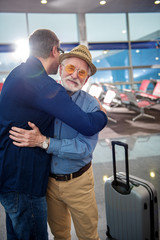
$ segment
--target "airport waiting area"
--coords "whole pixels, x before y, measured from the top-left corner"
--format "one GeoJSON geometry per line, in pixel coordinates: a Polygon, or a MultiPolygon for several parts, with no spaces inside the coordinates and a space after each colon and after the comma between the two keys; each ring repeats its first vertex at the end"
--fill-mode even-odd
{"type": "MultiPolygon", "coordinates": [[[[92,163],[94,176],[95,193],[98,209],[98,231],[100,240],[160,240],[160,115],[160,1],[142,0],[130,1],[126,0],[110,1],[84,0],[78,1],[74,0],[48,1],[25,1],[13,0],[13,4],[8,0],[1,0],[0,5],[0,95],[3,90],[7,76],[13,69],[26,61],[30,55],[28,40],[29,36],[37,29],[48,29],[56,33],[60,41],[58,45],[51,47],[50,54],[55,47],[56,56],[70,51],[81,44],[87,46],[91,55],[86,71],[82,73],[87,79],[87,83],[83,86],[83,90],[98,99],[107,112],[108,123],[99,133],[98,142],[93,153],[92,163]],[[129,231],[134,236],[127,238],[121,230],[130,222],[130,206],[124,203],[118,212],[113,206],[115,197],[109,199],[106,185],[111,181],[109,188],[116,189],[116,197],[125,187],[124,198],[131,191],[142,185],[133,180],[127,187],[127,175],[122,175],[126,172],[125,151],[122,147],[116,146],[115,150],[117,175],[120,182],[120,190],[116,181],[112,182],[115,171],[113,164],[113,141],[121,143],[128,147],[128,168],[130,179],[136,177],[150,185],[155,189],[157,195],[153,198],[152,193],[149,194],[152,199],[148,204],[144,203],[140,209],[145,210],[149,208],[152,216],[146,216],[140,220],[141,229],[149,235],[142,239],[134,238],[137,224],[139,220],[139,210],[134,202],[130,200],[135,216],[138,220],[133,219],[134,231],[129,224],[129,231]],[[128,212],[124,218],[118,217],[118,213],[126,208],[128,212]],[[114,213],[114,223],[110,224],[109,213],[112,209],[114,213]],[[93,63],[96,70],[92,76],[89,68],[93,63]],[[112,237],[112,229],[119,230],[118,236],[112,237]],[[148,220],[148,228],[143,227],[148,220]]],[[[0,240],[7,240],[4,207],[0,204],[0,240]]],[[[56,63],[58,71],[48,75],[58,83],[62,83],[58,67],[58,59],[56,63]]],[[[78,240],[72,221],[71,232],[71,240],[78,240]]],[[[70,65],[75,69],[68,74],[77,73],[78,78],[82,69],[70,65]]],[[[54,239],[48,224],[48,240],[54,239]]],[[[17,86],[13,86],[13,92],[17,91],[17,86]]],[[[29,75],[30,78],[40,75],[29,75]]],[[[21,91],[18,92],[23,95],[21,91]]]]}
{"type": "MultiPolygon", "coordinates": [[[[148,181],[152,183],[156,189],[158,198],[158,212],[160,212],[160,187],[159,183],[160,179],[160,149],[159,145],[160,141],[160,104],[157,100],[160,96],[157,95],[157,99],[149,108],[145,108],[143,114],[139,108],[140,107],[133,108],[132,104],[128,98],[128,103],[130,107],[123,102],[121,98],[118,98],[115,87],[108,86],[108,91],[114,91],[114,98],[112,92],[106,100],[106,92],[99,94],[100,101],[107,107],[108,115],[108,124],[99,134],[99,139],[95,150],[93,154],[93,159],[92,163],[93,167],[95,183],[95,191],[98,208],[98,213],[99,217],[98,228],[99,235],[101,240],[108,239],[106,235],[107,228],[106,213],[105,190],[105,181],[113,175],[113,163],[112,148],[111,141],[119,141],[128,144],[129,172],[130,174],[148,181]]],[[[125,157],[123,149],[116,149],[117,172],[125,172],[125,157]]],[[[5,214],[2,206],[0,205],[0,240],[6,240],[5,221],[5,214]]],[[[96,87],[103,87],[95,84],[88,89],[92,95],[96,87]]],[[[77,239],[73,224],[72,225],[72,240],[77,240],[77,239]]],[[[54,239],[48,227],[49,239],[54,239]]],[[[159,219],[159,230],[160,228],[160,217],[159,219]]],[[[143,91],[138,93],[145,93],[143,91]]],[[[125,91],[123,95],[124,98],[125,91]]]]}

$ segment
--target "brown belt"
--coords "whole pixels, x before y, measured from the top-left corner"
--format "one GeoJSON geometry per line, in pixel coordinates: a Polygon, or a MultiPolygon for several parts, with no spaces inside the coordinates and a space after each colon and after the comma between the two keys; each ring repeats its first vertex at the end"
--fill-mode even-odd
{"type": "Polygon", "coordinates": [[[76,178],[80,176],[90,168],[91,164],[91,162],[88,163],[88,164],[83,167],[78,171],[70,174],[61,174],[55,175],[57,174],[50,173],[49,176],[57,180],[58,181],[66,181],[70,180],[74,178],[76,178]]]}

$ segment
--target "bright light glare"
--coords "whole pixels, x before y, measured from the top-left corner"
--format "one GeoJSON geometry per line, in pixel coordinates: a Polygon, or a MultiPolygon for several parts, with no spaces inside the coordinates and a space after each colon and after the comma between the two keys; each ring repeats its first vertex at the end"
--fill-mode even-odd
{"type": "Polygon", "coordinates": [[[20,40],[16,42],[17,47],[15,53],[14,51],[14,56],[19,59],[23,61],[24,61],[28,58],[29,54],[29,47],[28,40],[20,40]]]}
{"type": "Polygon", "coordinates": [[[108,52],[108,50],[104,50],[103,53],[103,54],[107,54],[108,52]]]}
{"type": "Polygon", "coordinates": [[[100,0],[100,5],[105,5],[106,3],[106,1],[102,0],[101,2],[100,0]]]}
{"type": "Polygon", "coordinates": [[[157,0],[153,3],[157,4],[160,4],[160,0],[157,0]]]}
{"type": "Polygon", "coordinates": [[[42,5],[43,4],[47,4],[47,0],[41,0],[42,5]]]}
{"type": "Polygon", "coordinates": [[[125,34],[126,32],[126,30],[122,30],[122,33],[125,34]]]}
{"type": "Polygon", "coordinates": [[[151,171],[150,173],[150,177],[154,178],[155,176],[155,172],[151,171]]]}
{"type": "Polygon", "coordinates": [[[108,176],[106,175],[103,176],[103,181],[106,182],[108,178],[108,176]]]}

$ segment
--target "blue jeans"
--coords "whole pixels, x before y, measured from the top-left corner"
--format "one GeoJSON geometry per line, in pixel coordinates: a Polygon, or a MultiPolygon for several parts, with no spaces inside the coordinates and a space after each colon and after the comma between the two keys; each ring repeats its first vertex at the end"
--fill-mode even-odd
{"type": "Polygon", "coordinates": [[[37,197],[19,193],[15,192],[11,192],[7,193],[0,193],[0,201],[4,208],[6,213],[6,220],[7,236],[7,240],[48,240],[47,223],[47,209],[46,198],[44,197],[37,197]]]}

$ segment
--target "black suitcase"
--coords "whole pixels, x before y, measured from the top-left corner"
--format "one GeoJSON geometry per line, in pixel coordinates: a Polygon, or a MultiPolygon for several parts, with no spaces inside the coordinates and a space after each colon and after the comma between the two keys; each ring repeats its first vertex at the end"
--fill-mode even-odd
{"type": "Polygon", "coordinates": [[[134,176],[129,175],[128,154],[128,145],[124,143],[117,141],[112,141],[113,167],[113,176],[108,179],[105,183],[105,201],[106,213],[107,231],[106,233],[108,237],[118,240],[159,240],[158,221],[158,205],[157,194],[154,186],[149,182],[134,176]],[[123,146],[125,151],[125,159],[126,173],[117,173],[116,168],[115,145],[123,146]]]}

